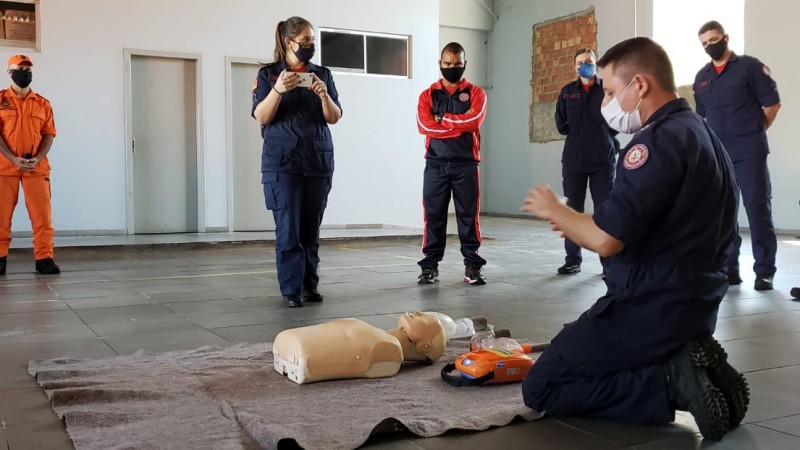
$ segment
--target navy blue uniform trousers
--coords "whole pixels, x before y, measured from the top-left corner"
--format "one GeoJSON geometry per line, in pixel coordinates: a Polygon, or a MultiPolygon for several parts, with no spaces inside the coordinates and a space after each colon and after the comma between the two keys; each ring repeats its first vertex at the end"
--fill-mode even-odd
{"type": "Polygon", "coordinates": [[[319,231],[331,186],[331,177],[316,177],[287,173],[271,172],[263,184],[266,206],[272,211],[276,227],[276,261],[278,278],[282,295],[298,295],[303,292],[317,288],[319,278],[317,272],[319,261],[319,231]]]}
{"type": "Polygon", "coordinates": [[[478,165],[454,166],[427,163],[425,168],[423,187],[423,201],[425,228],[422,252],[425,256],[418,264],[423,268],[436,268],[445,255],[448,209],[452,193],[456,214],[458,234],[465,266],[483,267],[487,261],[477,253],[481,243],[479,220],[480,182],[478,165]]]}
{"type": "MultiPolygon", "coordinates": [[[[638,289],[634,286],[617,294],[610,292],[600,299],[574,322],[565,325],[523,380],[522,391],[525,404],[535,410],[556,417],[573,416],[602,418],[640,424],[656,424],[674,421],[674,410],[670,404],[667,391],[666,364],[669,357],[686,342],[713,334],[719,304],[728,287],[724,272],[717,272],[686,283],[686,291],[677,293],[652,290],[644,297],[629,295],[638,289]],[[704,296],[692,296],[691,292],[710,292],[704,296]]],[[[668,273],[654,274],[641,267],[634,278],[669,279],[668,273]]],[[[608,279],[628,277],[631,272],[617,269],[612,263],[608,279]]]]}
{"type": "MultiPolygon", "coordinates": [[[[771,202],[771,184],[766,155],[733,162],[736,179],[749,222],[754,262],[753,270],[759,276],[766,277],[773,276],[776,272],[776,264],[777,240],[772,219],[771,202]]],[[[738,261],[742,240],[738,234],[732,246],[731,257],[729,261],[729,271],[738,272],[740,267],[738,261]]]]}
{"type": "MultiPolygon", "coordinates": [[[[563,170],[563,190],[564,194],[567,198],[567,205],[579,212],[584,212],[587,182],[588,183],[595,211],[601,203],[607,199],[612,188],[614,173],[613,171],[606,171],[587,173],[571,173],[563,170]]],[[[580,265],[582,262],[581,248],[571,240],[565,238],[566,263],[580,265]]],[[[602,264],[604,268],[608,266],[608,258],[600,258],[602,264]]]]}

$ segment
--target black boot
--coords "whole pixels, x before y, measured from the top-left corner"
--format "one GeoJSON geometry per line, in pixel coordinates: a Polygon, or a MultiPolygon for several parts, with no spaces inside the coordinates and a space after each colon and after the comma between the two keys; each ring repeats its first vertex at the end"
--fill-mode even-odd
{"type": "Polygon", "coordinates": [[[291,308],[298,307],[302,307],[302,300],[300,295],[294,294],[292,295],[287,295],[283,296],[284,306],[291,308]]]}
{"type": "Polygon", "coordinates": [[[705,368],[711,382],[722,391],[729,409],[729,428],[733,429],[741,423],[748,409],[750,397],[749,387],[745,377],[727,362],[727,354],[719,342],[710,336],[699,341],[700,345],[700,350],[696,355],[695,363],[705,368]]]}
{"type": "Polygon", "coordinates": [[[323,296],[318,290],[314,289],[310,289],[304,293],[302,300],[305,302],[322,302],[323,300],[323,296]]]}
{"type": "Polygon", "coordinates": [[[710,440],[719,440],[727,433],[729,426],[729,416],[728,407],[723,393],[712,384],[704,367],[696,363],[703,351],[700,343],[692,341],[686,344],[674,355],[667,361],[667,388],[669,398],[676,410],[688,411],[692,414],[703,437],[710,440]]]}
{"type": "Polygon", "coordinates": [[[6,271],[7,261],[7,256],[3,256],[1,257],[0,258],[0,275],[5,275],[6,271]]]}
{"type": "Polygon", "coordinates": [[[44,274],[60,274],[60,267],[56,264],[52,258],[37,259],[35,263],[35,268],[37,272],[44,274]]]}

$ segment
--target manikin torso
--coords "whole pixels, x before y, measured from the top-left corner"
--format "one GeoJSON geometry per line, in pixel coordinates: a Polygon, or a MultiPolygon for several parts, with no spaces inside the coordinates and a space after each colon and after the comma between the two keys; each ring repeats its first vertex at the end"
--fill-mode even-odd
{"type": "Polygon", "coordinates": [[[389,377],[396,374],[404,361],[435,361],[444,353],[445,339],[441,323],[433,316],[417,312],[403,316],[399,319],[397,329],[385,331],[357,319],[337,319],[327,323],[286,330],[278,334],[273,345],[274,369],[299,384],[336,379],[389,377]]]}

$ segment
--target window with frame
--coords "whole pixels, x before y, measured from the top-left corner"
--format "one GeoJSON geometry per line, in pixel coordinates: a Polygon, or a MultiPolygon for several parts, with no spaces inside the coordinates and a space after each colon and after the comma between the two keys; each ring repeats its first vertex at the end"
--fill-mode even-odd
{"type": "Polygon", "coordinates": [[[0,1],[0,47],[24,48],[39,49],[39,6],[40,0],[17,0],[15,1],[0,1]]]}
{"type": "Polygon", "coordinates": [[[320,64],[336,72],[353,73],[394,77],[409,78],[410,74],[409,54],[410,36],[325,28],[320,28],[320,64]]]}

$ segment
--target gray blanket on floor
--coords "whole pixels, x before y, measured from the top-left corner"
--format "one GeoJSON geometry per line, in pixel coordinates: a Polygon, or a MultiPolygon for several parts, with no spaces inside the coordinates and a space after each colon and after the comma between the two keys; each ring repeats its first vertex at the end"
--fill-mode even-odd
{"type": "Polygon", "coordinates": [[[373,431],[381,431],[389,424],[399,423],[416,435],[427,437],[440,435],[451,429],[477,430],[506,425],[516,417],[532,420],[538,415],[523,405],[519,383],[484,387],[452,387],[441,380],[440,371],[444,364],[455,359],[466,348],[452,345],[443,359],[433,365],[407,364],[391,378],[346,380],[297,385],[274,371],[271,344],[240,344],[223,348],[204,347],[196,350],[151,354],[141,352],[133,355],[81,360],[64,358],[29,362],[29,373],[36,378],[51,400],[53,409],[65,420],[68,432],[77,449],[168,449],[203,448],[226,449],[276,449],[280,441],[293,439],[305,449],[353,449],[363,444],[373,431]]]}

